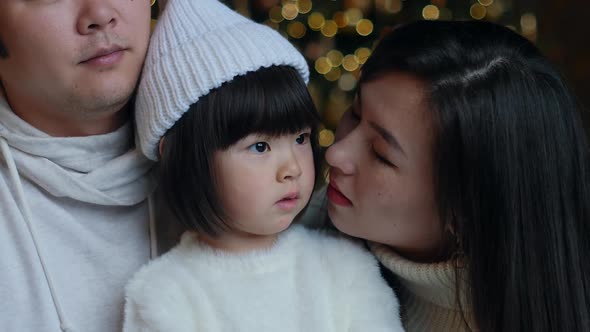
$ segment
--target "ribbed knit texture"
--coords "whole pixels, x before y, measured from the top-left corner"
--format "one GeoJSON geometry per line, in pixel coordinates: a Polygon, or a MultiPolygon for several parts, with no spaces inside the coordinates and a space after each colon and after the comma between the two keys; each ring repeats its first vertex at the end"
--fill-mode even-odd
{"type": "MultiPolygon", "coordinates": [[[[398,290],[402,319],[405,328],[407,332],[419,331],[440,332],[447,331],[451,332],[464,331],[470,331],[465,324],[458,304],[456,300],[456,285],[454,268],[452,262],[446,262],[431,264],[422,264],[410,261],[395,253],[391,248],[381,244],[369,243],[370,249],[381,263],[396,277],[400,284],[400,289],[398,290]]],[[[465,271],[461,269],[459,282],[462,297],[461,306],[463,307],[464,315],[472,331],[476,331],[466,299],[465,290],[465,271]]]]}
{"type": "Polygon", "coordinates": [[[170,0],[153,33],[137,95],[135,109],[139,144],[144,154],[153,161],[158,159],[157,146],[160,138],[188,109],[193,104],[210,91],[240,75],[274,65],[288,65],[294,67],[307,84],[309,77],[309,70],[305,60],[292,44],[276,31],[264,25],[256,23],[240,15],[216,0],[170,0]]]}

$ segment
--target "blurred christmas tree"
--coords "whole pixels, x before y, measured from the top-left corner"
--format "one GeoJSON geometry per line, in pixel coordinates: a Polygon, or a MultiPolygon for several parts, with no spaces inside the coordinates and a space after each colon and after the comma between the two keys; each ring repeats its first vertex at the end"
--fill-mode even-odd
{"type": "Polygon", "coordinates": [[[372,49],[381,35],[398,24],[420,19],[435,20],[459,20],[474,19],[491,21],[509,26],[535,42],[537,35],[537,25],[535,13],[535,0],[525,6],[523,1],[515,3],[511,0],[488,0],[470,1],[434,0],[430,1],[392,0],[223,0],[227,5],[256,21],[266,24],[280,32],[302,51],[309,63],[311,71],[310,90],[322,116],[324,128],[320,134],[320,142],[322,146],[329,146],[333,141],[333,130],[343,112],[351,105],[360,68],[370,54],[372,49]]]}

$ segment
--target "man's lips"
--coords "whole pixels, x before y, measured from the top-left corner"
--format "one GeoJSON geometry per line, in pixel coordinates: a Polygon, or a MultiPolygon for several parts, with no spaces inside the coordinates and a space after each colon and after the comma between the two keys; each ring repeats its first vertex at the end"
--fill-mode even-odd
{"type": "Polygon", "coordinates": [[[330,202],[334,204],[346,207],[351,206],[352,206],[352,202],[345,196],[341,193],[337,186],[335,181],[330,176],[330,182],[328,185],[327,192],[327,196],[330,202]]]}
{"type": "Polygon", "coordinates": [[[98,49],[90,55],[84,58],[79,64],[86,64],[102,66],[109,65],[113,65],[119,62],[122,58],[124,54],[125,49],[121,47],[115,45],[98,49]]]}

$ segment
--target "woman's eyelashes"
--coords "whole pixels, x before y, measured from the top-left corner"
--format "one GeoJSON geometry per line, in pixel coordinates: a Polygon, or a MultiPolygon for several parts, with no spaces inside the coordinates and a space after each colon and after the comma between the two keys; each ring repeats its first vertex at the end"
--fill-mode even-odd
{"type": "Polygon", "coordinates": [[[374,149],[372,149],[373,154],[378,161],[386,166],[395,168],[398,167],[380,154],[374,149]]]}

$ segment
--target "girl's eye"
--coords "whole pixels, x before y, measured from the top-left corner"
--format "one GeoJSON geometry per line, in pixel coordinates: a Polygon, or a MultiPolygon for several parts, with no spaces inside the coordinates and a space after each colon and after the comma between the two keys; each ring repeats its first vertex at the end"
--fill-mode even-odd
{"type": "Polygon", "coordinates": [[[296,143],[300,145],[305,144],[309,139],[310,133],[301,133],[296,139],[296,143]]]}
{"type": "Polygon", "coordinates": [[[270,149],[270,146],[265,142],[258,142],[254,144],[253,144],[249,147],[249,151],[250,150],[257,153],[263,153],[270,149]]]}

